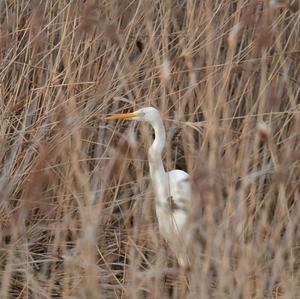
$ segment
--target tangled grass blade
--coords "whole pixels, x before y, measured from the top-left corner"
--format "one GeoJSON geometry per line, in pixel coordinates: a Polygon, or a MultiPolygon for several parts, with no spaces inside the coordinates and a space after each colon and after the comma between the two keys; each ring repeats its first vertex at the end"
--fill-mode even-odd
{"type": "Polygon", "coordinates": [[[0,1],[0,298],[246,298],[298,298],[300,291],[300,229],[299,182],[300,178],[299,39],[299,6],[297,1],[150,1],[19,1],[0,1]],[[156,107],[166,131],[156,122],[136,124],[137,112],[144,107],[156,107]],[[153,141],[159,135],[165,143],[153,141]]]}

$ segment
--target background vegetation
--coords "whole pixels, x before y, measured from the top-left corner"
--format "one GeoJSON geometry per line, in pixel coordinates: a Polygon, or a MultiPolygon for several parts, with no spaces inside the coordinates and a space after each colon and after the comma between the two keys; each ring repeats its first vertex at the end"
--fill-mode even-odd
{"type": "Polygon", "coordinates": [[[110,1],[55,1],[2,0],[0,4],[0,124],[1,128],[0,233],[0,298],[285,298],[300,298],[300,205],[299,201],[300,187],[300,18],[298,1],[224,1],[118,0],[110,1]],[[159,108],[167,130],[168,143],[164,157],[166,169],[180,168],[191,173],[194,186],[193,201],[187,233],[192,260],[191,269],[181,269],[168,246],[159,235],[154,210],[154,200],[149,177],[147,150],[152,141],[152,131],[148,125],[123,122],[108,122],[102,119],[105,114],[131,111],[149,105],[159,108]]]}

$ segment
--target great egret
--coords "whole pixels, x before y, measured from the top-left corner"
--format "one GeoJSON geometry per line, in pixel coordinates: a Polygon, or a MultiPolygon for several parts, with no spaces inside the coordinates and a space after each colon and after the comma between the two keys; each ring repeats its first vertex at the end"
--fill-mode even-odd
{"type": "Polygon", "coordinates": [[[170,245],[178,259],[179,265],[186,266],[188,262],[184,245],[184,234],[183,229],[186,223],[188,208],[190,204],[191,192],[190,178],[188,174],[181,170],[173,170],[166,173],[162,160],[162,152],[165,146],[166,138],[165,129],[158,110],[152,107],[147,107],[138,110],[132,113],[120,114],[114,114],[105,118],[109,120],[120,119],[143,121],[147,122],[153,127],[155,134],[155,139],[148,152],[148,156],[150,169],[150,175],[152,182],[156,200],[155,204],[156,214],[158,221],[160,233],[170,245]]]}

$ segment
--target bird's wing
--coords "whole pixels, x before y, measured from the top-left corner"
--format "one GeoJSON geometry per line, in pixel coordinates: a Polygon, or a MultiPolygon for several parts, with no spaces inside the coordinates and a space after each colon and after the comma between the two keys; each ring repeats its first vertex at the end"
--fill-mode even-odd
{"type": "Polygon", "coordinates": [[[171,202],[171,207],[173,206],[173,209],[170,210],[169,219],[172,219],[171,231],[173,232],[170,236],[168,235],[166,239],[168,240],[173,251],[177,258],[180,265],[185,266],[189,265],[189,260],[188,256],[187,247],[188,243],[186,242],[189,235],[184,228],[186,224],[191,202],[191,187],[190,176],[186,172],[179,170],[175,170],[168,172],[169,185],[170,189],[169,192],[170,195],[168,201],[171,202]]]}
{"type": "Polygon", "coordinates": [[[168,179],[170,199],[169,197],[169,199],[174,206],[174,208],[178,208],[186,211],[188,208],[190,203],[191,197],[191,191],[190,176],[185,172],[181,170],[173,170],[169,172],[168,171],[168,175],[169,181],[168,179]]]}

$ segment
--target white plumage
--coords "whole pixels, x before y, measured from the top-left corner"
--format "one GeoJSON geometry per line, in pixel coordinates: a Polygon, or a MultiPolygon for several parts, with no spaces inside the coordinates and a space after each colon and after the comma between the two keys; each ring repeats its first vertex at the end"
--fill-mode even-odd
{"type": "Polygon", "coordinates": [[[148,152],[150,175],[152,182],[156,200],[155,204],[156,214],[158,221],[160,233],[170,245],[178,260],[179,264],[186,266],[188,264],[184,242],[184,234],[183,229],[187,220],[187,212],[190,205],[191,193],[190,177],[187,173],[181,170],[173,170],[166,173],[162,160],[162,154],[166,140],[165,129],[158,110],[152,107],[146,107],[132,113],[122,114],[116,114],[108,117],[105,119],[127,119],[147,122],[153,127],[155,134],[155,139],[148,152]]]}

